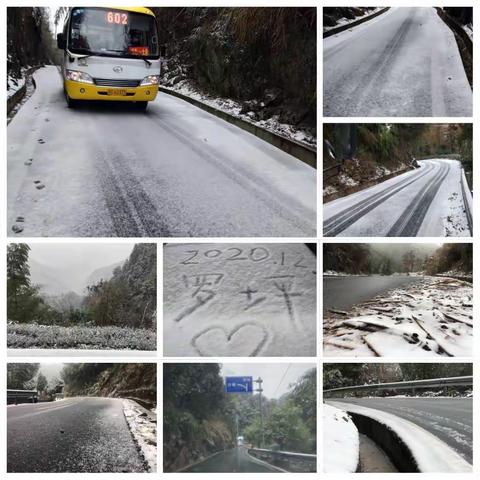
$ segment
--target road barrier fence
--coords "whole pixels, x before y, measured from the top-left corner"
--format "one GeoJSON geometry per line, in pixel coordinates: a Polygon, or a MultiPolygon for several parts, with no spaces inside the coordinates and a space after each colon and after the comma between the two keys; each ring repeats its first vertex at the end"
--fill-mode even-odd
{"type": "Polygon", "coordinates": [[[473,386],[473,376],[459,376],[457,377],[453,377],[417,380],[397,382],[370,384],[342,387],[332,389],[328,389],[323,391],[324,396],[329,397],[333,394],[344,393],[349,393],[362,391],[381,390],[400,390],[424,388],[442,388],[456,386],[473,386]]]}

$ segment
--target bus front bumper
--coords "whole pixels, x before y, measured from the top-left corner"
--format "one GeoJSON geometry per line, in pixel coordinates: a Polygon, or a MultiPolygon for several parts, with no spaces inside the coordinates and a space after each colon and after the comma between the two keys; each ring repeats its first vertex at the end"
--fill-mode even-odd
{"type": "Polygon", "coordinates": [[[65,80],[65,89],[69,97],[75,100],[93,100],[116,101],[128,101],[132,102],[139,101],[154,101],[158,92],[158,85],[142,86],[131,88],[103,87],[90,84],[77,82],[70,80],[65,80]]]}

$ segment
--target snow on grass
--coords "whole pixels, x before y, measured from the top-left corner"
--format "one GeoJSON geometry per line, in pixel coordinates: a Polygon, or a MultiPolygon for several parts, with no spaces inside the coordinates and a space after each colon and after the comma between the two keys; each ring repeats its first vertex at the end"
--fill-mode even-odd
{"type": "Polygon", "coordinates": [[[316,137],[307,131],[298,128],[293,125],[286,124],[279,121],[277,114],[270,118],[263,120],[254,120],[255,112],[241,113],[243,107],[240,103],[228,98],[216,97],[202,93],[188,80],[182,80],[173,85],[166,85],[163,87],[199,101],[205,104],[263,128],[272,132],[312,147],[316,147],[316,137]]]}
{"type": "Polygon", "coordinates": [[[155,331],[144,329],[136,329],[116,327],[95,327],[79,326],[67,327],[9,323],[7,329],[7,348],[21,348],[66,349],[70,348],[81,349],[104,349],[127,350],[156,350],[156,335],[155,331]]]}
{"type": "Polygon", "coordinates": [[[384,425],[398,436],[409,450],[417,465],[418,469],[421,473],[451,473],[472,472],[472,466],[451,448],[437,437],[414,423],[389,413],[374,409],[344,402],[328,401],[329,405],[353,413],[368,417],[384,425]]]}
{"type": "Polygon", "coordinates": [[[149,472],[156,472],[157,468],[157,425],[156,412],[148,410],[131,400],[122,398],[124,414],[132,434],[143,456],[149,467],[149,472]]]}
{"type": "Polygon", "coordinates": [[[473,352],[473,288],[471,284],[452,278],[426,277],[416,283],[392,290],[354,308],[344,316],[330,311],[324,320],[324,354],[328,356],[398,356],[421,357],[444,356],[471,356],[473,352]]]}
{"type": "Polygon", "coordinates": [[[359,434],[357,428],[348,414],[344,411],[324,403],[323,410],[324,452],[324,473],[352,473],[356,472],[359,461],[359,434]]]}

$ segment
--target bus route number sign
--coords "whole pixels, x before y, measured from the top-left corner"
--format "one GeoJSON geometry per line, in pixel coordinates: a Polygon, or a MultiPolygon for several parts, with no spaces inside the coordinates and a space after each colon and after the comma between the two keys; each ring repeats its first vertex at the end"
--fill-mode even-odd
{"type": "Polygon", "coordinates": [[[108,11],[106,15],[107,22],[112,24],[127,25],[128,23],[128,14],[119,12],[108,11]]]}

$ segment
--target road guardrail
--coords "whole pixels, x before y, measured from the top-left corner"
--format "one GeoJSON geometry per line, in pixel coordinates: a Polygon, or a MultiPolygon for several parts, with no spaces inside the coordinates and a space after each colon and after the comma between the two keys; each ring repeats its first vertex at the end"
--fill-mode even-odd
{"type": "Polygon", "coordinates": [[[342,387],[324,390],[323,393],[329,395],[333,393],[341,393],[374,390],[398,390],[437,387],[460,386],[469,386],[473,385],[473,376],[461,376],[457,377],[453,377],[430,379],[385,383],[371,384],[342,387]]]}
{"type": "Polygon", "coordinates": [[[7,389],[7,405],[13,404],[24,403],[38,403],[38,394],[37,390],[29,390],[11,389],[7,389]]]}
{"type": "Polygon", "coordinates": [[[249,448],[248,451],[249,455],[275,466],[290,472],[316,472],[317,458],[316,454],[307,454],[301,453],[280,451],[256,448],[249,448]]]}

